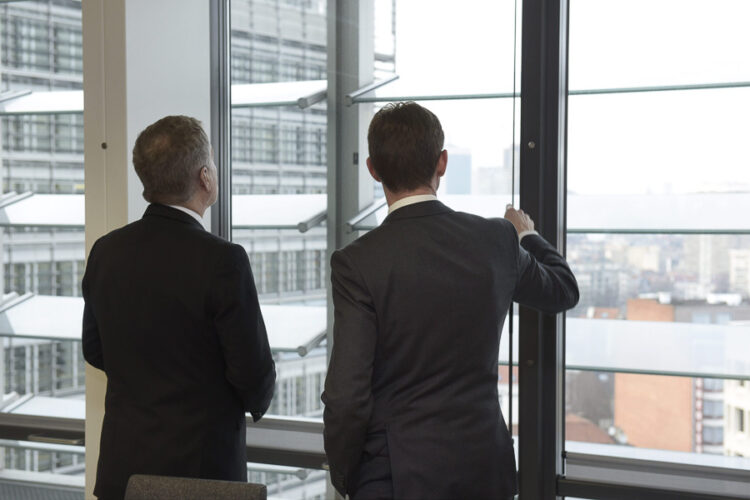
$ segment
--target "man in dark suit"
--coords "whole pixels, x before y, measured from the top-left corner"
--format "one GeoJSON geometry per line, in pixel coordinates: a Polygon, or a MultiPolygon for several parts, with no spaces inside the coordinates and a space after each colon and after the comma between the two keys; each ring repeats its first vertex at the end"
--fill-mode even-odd
{"type": "Polygon", "coordinates": [[[500,332],[512,300],[551,313],[567,310],[578,302],[578,284],[562,256],[533,230],[533,221],[525,214],[509,207],[505,219],[488,219],[451,210],[434,197],[448,162],[440,122],[431,112],[412,102],[385,106],[373,119],[368,132],[369,154],[367,164],[373,179],[382,182],[390,213],[380,226],[331,256],[334,315],[334,340],[324,395],[325,447],[334,487],[355,500],[393,498],[424,499],[506,499],[516,493],[516,468],[511,438],[499,407],[497,385],[500,332]]]}
{"type": "Polygon", "coordinates": [[[197,119],[170,115],[147,127],[136,140],[132,161],[144,187],[143,196],[150,204],[142,219],[103,236],[92,247],[82,285],[85,303],[82,338],[84,359],[107,374],[108,380],[95,494],[102,499],[122,499],[130,475],[138,473],[242,481],[246,481],[246,411],[257,421],[268,408],[275,386],[275,369],[247,255],[241,246],[225,241],[204,230],[200,217],[217,199],[217,173],[208,139],[197,119]]]}

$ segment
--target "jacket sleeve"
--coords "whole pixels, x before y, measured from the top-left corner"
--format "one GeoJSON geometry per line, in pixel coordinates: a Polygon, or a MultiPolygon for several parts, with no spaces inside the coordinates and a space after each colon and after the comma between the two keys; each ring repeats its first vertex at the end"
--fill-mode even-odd
{"type": "Polygon", "coordinates": [[[82,321],[82,349],[85,360],[93,366],[104,371],[104,364],[101,339],[100,338],[99,331],[93,308],[93,299],[90,293],[90,283],[92,278],[94,257],[96,249],[96,243],[91,249],[85,273],[82,282],[82,293],[84,300],[84,309],[82,321]]]}
{"type": "Polygon", "coordinates": [[[324,414],[324,443],[333,485],[344,496],[348,491],[352,476],[358,469],[366,438],[367,428],[373,407],[373,398],[371,385],[377,334],[377,323],[371,297],[361,276],[344,252],[338,251],[332,255],[331,264],[332,293],[334,310],[333,346],[322,400],[325,405],[324,414]]]}
{"type": "Polygon", "coordinates": [[[211,309],[213,313],[213,320],[226,363],[225,377],[235,389],[243,401],[245,411],[251,413],[254,421],[258,421],[267,411],[274,393],[276,374],[266,330],[248,257],[243,247],[231,243],[219,258],[216,266],[217,272],[211,288],[211,309]]]}
{"type": "Polygon", "coordinates": [[[556,249],[539,235],[532,234],[524,237],[518,249],[517,263],[518,277],[513,298],[516,302],[536,309],[546,313],[557,313],[570,309],[578,303],[579,293],[577,282],[565,259],[558,253],[556,249]]]}

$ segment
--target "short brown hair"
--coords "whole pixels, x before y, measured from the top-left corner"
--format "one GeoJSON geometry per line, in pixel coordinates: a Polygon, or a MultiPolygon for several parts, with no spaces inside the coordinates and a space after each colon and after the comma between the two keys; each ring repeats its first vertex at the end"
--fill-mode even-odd
{"type": "Polygon", "coordinates": [[[144,186],[143,197],[149,202],[170,204],[188,201],[195,191],[197,184],[194,180],[194,172],[210,164],[211,148],[208,138],[199,121],[193,117],[181,116],[167,116],[150,125],[138,135],[133,151],[133,162],[136,172],[144,186]]]}
{"type": "Polygon", "coordinates": [[[399,192],[416,189],[428,185],[434,174],[444,143],[444,134],[439,120],[432,112],[414,102],[401,102],[386,105],[375,114],[369,126],[368,135],[369,154],[372,165],[385,187],[394,192],[399,192]]]}

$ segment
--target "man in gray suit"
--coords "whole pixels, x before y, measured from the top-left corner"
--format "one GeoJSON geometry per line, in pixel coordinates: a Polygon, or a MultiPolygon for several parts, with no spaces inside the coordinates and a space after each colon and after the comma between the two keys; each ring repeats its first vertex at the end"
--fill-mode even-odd
{"type": "Polygon", "coordinates": [[[489,219],[453,211],[434,197],[447,165],[447,153],[443,148],[443,132],[437,116],[415,103],[399,103],[384,107],[374,116],[368,132],[368,169],[375,180],[382,182],[390,213],[382,225],[332,255],[332,289],[335,312],[333,348],[324,393],[325,446],[334,487],[356,500],[391,498],[427,499],[454,498],[489,499],[510,497],[518,491],[512,441],[499,407],[497,387],[499,341],[503,323],[512,301],[554,314],[573,307],[578,301],[577,282],[562,256],[533,230],[533,221],[527,215],[508,206],[505,219],[489,219]]]}

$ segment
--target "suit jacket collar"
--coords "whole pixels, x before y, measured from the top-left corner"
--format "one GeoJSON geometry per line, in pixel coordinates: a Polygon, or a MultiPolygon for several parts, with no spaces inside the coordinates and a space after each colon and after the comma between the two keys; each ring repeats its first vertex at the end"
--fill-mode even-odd
{"type": "Polygon", "coordinates": [[[167,218],[192,225],[203,230],[206,228],[190,215],[177,209],[160,204],[155,203],[149,205],[144,213],[143,218],[151,216],[154,216],[167,218]]]}
{"type": "Polygon", "coordinates": [[[383,222],[383,224],[389,223],[393,221],[403,219],[436,215],[444,213],[450,213],[454,211],[438,200],[426,201],[405,206],[398,209],[388,215],[383,222]]]}

